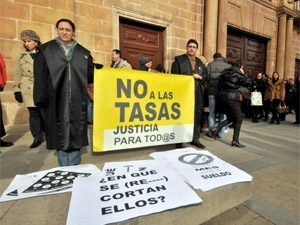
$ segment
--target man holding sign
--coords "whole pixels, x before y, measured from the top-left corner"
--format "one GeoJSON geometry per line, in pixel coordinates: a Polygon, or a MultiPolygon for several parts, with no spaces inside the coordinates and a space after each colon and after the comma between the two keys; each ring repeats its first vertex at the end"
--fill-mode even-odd
{"type": "MultiPolygon", "coordinates": [[[[198,43],[195,39],[190,39],[187,43],[187,50],[186,54],[180,55],[175,57],[175,60],[172,65],[171,74],[193,75],[195,82],[195,105],[194,124],[194,128],[193,139],[192,144],[199,148],[205,148],[204,144],[201,144],[199,140],[200,136],[200,123],[204,106],[204,98],[203,100],[204,93],[204,89],[203,85],[207,78],[207,73],[206,69],[200,59],[196,57],[196,52],[198,48],[198,43]]],[[[182,144],[177,144],[176,147],[182,147],[182,144]]]]}

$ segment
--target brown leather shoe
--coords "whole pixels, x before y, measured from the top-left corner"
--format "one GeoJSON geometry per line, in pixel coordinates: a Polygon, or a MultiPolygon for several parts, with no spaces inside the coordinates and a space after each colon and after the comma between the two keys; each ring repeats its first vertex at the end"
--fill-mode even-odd
{"type": "Polygon", "coordinates": [[[199,148],[204,149],[205,149],[205,145],[204,145],[199,142],[200,143],[191,142],[191,144],[199,148]]]}

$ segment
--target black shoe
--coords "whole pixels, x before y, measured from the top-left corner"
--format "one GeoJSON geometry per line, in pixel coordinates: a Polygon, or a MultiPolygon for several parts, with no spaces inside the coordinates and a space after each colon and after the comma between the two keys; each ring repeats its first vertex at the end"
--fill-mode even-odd
{"type": "Polygon", "coordinates": [[[277,126],[278,125],[280,124],[280,120],[278,119],[276,119],[277,126]]]}
{"type": "Polygon", "coordinates": [[[181,148],[183,148],[183,144],[181,143],[177,143],[175,147],[176,149],[181,148]]]}
{"type": "Polygon", "coordinates": [[[298,121],[296,121],[292,124],[300,124],[300,122],[298,121]]]}
{"type": "Polygon", "coordinates": [[[31,148],[35,148],[42,144],[42,141],[38,141],[34,140],[34,142],[28,147],[31,148]]]}
{"type": "Polygon", "coordinates": [[[232,141],[231,146],[237,147],[241,148],[246,146],[241,144],[240,145],[239,141],[232,141]]]}
{"type": "Polygon", "coordinates": [[[191,145],[193,145],[199,148],[204,149],[205,149],[205,145],[204,145],[199,142],[200,143],[191,142],[191,145]]]}
{"type": "Polygon", "coordinates": [[[212,128],[212,137],[216,140],[217,139],[218,131],[215,127],[213,130],[212,128]]]}
{"type": "Polygon", "coordinates": [[[274,124],[274,119],[271,119],[270,124],[274,124]]]}
{"type": "Polygon", "coordinates": [[[264,121],[268,121],[268,117],[265,117],[264,121]]]}
{"type": "Polygon", "coordinates": [[[13,145],[13,143],[11,142],[6,142],[0,139],[0,146],[3,147],[9,147],[13,145]]]}
{"type": "Polygon", "coordinates": [[[207,132],[205,136],[212,138],[212,136],[207,132]]]}

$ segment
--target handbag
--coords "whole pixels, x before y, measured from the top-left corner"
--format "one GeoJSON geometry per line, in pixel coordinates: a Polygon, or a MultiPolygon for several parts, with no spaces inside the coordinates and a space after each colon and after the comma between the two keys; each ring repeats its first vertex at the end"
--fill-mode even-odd
{"type": "Polygon", "coordinates": [[[261,106],[263,105],[262,100],[262,96],[261,92],[254,91],[256,92],[251,92],[251,106],[261,106]]]}
{"type": "Polygon", "coordinates": [[[277,112],[280,114],[286,114],[288,110],[287,107],[284,102],[282,102],[278,105],[277,110],[277,112]]]}

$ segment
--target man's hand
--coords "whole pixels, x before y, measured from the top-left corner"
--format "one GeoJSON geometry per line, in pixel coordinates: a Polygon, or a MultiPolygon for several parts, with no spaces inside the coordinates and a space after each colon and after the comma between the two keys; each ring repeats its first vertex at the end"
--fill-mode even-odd
{"type": "Polygon", "coordinates": [[[202,76],[201,76],[198,74],[193,74],[194,79],[198,79],[202,80],[202,76]]]}

